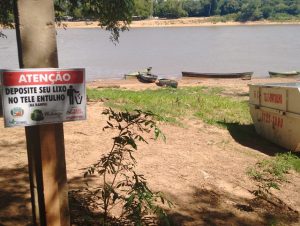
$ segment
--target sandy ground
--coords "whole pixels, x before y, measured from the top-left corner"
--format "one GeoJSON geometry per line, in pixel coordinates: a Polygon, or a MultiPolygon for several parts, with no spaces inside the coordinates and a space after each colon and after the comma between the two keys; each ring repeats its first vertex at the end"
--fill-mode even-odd
{"type": "MultiPolygon", "coordinates": [[[[300,178],[295,172],[288,175],[290,183],[285,183],[280,191],[272,191],[274,198],[272,202],[256,199],[251,192],[255,187],[254,183],[245,174],[247,167],[252,166],[259,160],[273,155],[282,149],[258,137],[239,140],[232,131],[207,125],[195,118],[184,119],[186,126],[181,127],[160,123],[160,127],[167,137],[167,142],[149,140],[149,145],[141,144],[137,153],[138,171],[144,174],[151,188],[156,191],[162,191],[176,205],[168,211],[172,225],[244,225],[248,226],[271,225],[275,216],[286,225],[299,225],[300,198],[299,193],[300,178]]],[[[30,197],[27,170],[27,164],[26,143],[23,128],[4,129],[1,125],[0,132],[0,224],[5,226],[30,225],[31,216],[30,197]]],[[[89,102],[87,108],[88,120],[69,123],[64,124],[67,171],[70,190],[85,187],[82,177],[83,169],[91,164],[112,146],[111,133],[101,131],[107,120],[101,113],[104,108],[103,102],[89,102]]],[[[280,79],[256,79],[249,81],[245,81],[237,79],[186,79],[179,81],[179,87],[188,86],[222,86],[227,90],[228,95],[236,95],[248,93],[247,83],[284,82],[294,80],[280,79]]],[[[159,88],[153,84],[142,84],[134,80],[126,80],[103,81],[98,80],[89,84],[90,87],[108,87],[112,86],[129,89],[159,88]]],[[[4,119],[0,118],[0,125],[4,119]]]]}
{"type": "MultiPolygon", "coordinates": [[[[227,26],[250,25],[263,25],[296,24],[300,24],[300,22],[273,22],[264,20],[251,22],[252,21],[241,23],[243,22],[236,22],[232,21],[224,22],[212,22],[208,21],[212,18],[198,17],[200,18],[194,17],[196,18],[190,18],[168,19],[151,19],[136,21],[132,21],[132,22],[129,27],[131,28],[150,27],[177,27],[200,26],[227,26]]],[[[65,25],[69,28],[92,28],[99,27],[99,22],[95,21],[79,21],[77,22],[62,22],[63,25],[65,25]]]]}

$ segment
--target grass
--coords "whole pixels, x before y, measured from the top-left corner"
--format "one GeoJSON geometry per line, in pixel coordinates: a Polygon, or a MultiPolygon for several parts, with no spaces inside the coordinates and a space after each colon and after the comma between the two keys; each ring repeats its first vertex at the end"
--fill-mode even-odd
{"type": "MultiPolygon", "coordinates": [[[[105,105],[120,110],[126,110],[131,111],[135,109],[140,109],[144,111],[151,111],[155,114],[159,115],[159,119],[170,123],[181,124],[180,121],[184,118],[188,118],[194,116],[209,124],[225,127],[241,141],[246,140],[250,138],[254,139],[258,138],[253,125],[249,111],[248,101],[243,100],[243,98],[231,97],[222,95],[224,90],[221,88],[197,87],[187,87],[178,89],[166,88],[152,90],[134,91],[118,89],[89,89],[87,92],[89,99],[105,99],[105,105]]],[[[280,189],[281,184],[287,180],[286,176],[290,170],[294,170],[300,174],[300,158],[293,154],[289,153],[279,154],[274,157],[259,161],[255,166],[248,168],[247,174],[257,182],[258,190],[254,191],[257,195],[261,195],[269,193],[271,188],[280,189]]]]}
{"type": "Polygon", "coordinates": [[[188,117],[195,116],[201,119],[208,124],[215,124],[222,126],[222,122],[230,123],[249,124],[251,123],[251,119],[249,111],[248,102],[220,95],[224,91],[220,88],[196,87],[187,87],[177,89],[167,88],[152,90],[134,91],[118,89],[88,89],[87,92],[89,99],[105,99],[105,105],[120,110],[126,110],[131,111],[135,109],[140,109],[145,111],[149,110],[160,116],[160,120],[177,124],[180,124],[181,119],[188,117]]]}
{"type": "Polygon", "coordinates": [[[280,189],[280,184],[286,180],[286,175],[291,169],[299,173],[300,173],[300,158],[290,152],[286,153],[275,155],[275,158],[267,159],[257,162],[255,166],[248,169],[247,174],[258,183],[258,195],[262,192],[269,192],[270,188],[280,189]]]}

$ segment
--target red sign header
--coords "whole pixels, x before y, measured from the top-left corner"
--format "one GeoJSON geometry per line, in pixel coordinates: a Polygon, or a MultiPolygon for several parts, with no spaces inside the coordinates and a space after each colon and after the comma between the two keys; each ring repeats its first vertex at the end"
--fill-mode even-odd
{"type": "Polygon", "coordinates": [[[18,86],[37,85],[41,85],[64,84],[78,84],[83,83],[84,77],[83,70],[70,70],[54,69],[44,70],[38,71],[40,70],[36,70],[24,69],[26,70],[14,71],[3,71],[3,86],[18,86]]]}

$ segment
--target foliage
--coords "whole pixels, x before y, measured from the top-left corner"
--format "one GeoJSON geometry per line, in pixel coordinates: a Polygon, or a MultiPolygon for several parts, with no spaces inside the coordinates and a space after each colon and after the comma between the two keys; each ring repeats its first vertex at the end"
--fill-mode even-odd
{"type": "MultiPolygon", "coordinates": [[[[0,11],[0,25],[1,25],[5,28],[13,28],[13,15],[12,11],[13,7],[13,1],[11,0],[0,0],[0,6],[1,4],[0,11]]],[[[6,36],[1,30],[1,26],[0,28],[0,38],[6,38],[6,36]]]]}
{"type": "Polygon", "coordinates": [[[172,0],[167,0],[165,1],[158,1],[158,3],[154,4],[154,15],[159,17],[166,18],[177,18],[187,16],[187,13],[183,9],[182,1],[172,0]]]}
{"type": "Polygon", "coordinates": [[[88,89],[88,98],[96,100],[104,100],[106,105],[112,107],[123,110],[126,109],[132,110],[136,108],[146,110],[150,110],[156,114],[161,116],[159,120],[180,124],[181,118],[186,117],[195,116],[210,124],[221,124],[218,122],[224,121],[231,123],[250,124],[252,121],[249,113],[249,109],[247,101],[222,95],[223,90],[219,88],[195,87],[184,87],[175,89],[169,88],[165,88],[154,90],[135,91],[115,89],[88,89]]]}
{"type": "Polygon", "coordinates": [[[236,13],[240,10],[240,4],[238,0],[226,0],[228,1],[224,1],[219,7],[220,7],[220,13],[221,15],[225,15],[229,14],[236,13]]]}
{"type": "MultiPolygon", "coordinates": [[[[266,19],[271,19],[276,20],[277,18],[287,20],[287,18],[299,20],[300,8],[300,0],[125,0],[121,1],[117,0],[108,1],[104,0],[92,0],[88,1],[78,0],[54,0],[56,15],[58,21],[68,18],[86,20],[99,20],[100,24],[108,30],[112,32],[112,38],[116,40],[119,36],[119,32],[128,29],[128,25],[131,21],[133,15],[143,19],[148,17],[155,16],[166,18],[175,18],[187,16],[192,17],[199,17],[235,14],[239,14],[238,20],[242,21],[266,19]]],[[[0,24],[7,26],[11,26],[13,21],[13,0],[1,0],[0,15],[0,24]]]]}
{"type": "Polygon", "coordinates": [[[154,131],[155,140],[160,136],[165,137],[152,119],[154,115],[150,112],[143,112],[135,109],[134,113],[124,112],[116,112],[109,108],[102,113],[108,116],[107,126],[104,127],[103,130],[116,130],[117,134],[113,139],[113,144],[111,150],[100,158],[101,159],[87,169],[85,176],[97,174],[102,178],[102,184],[98,186],[94,189],[88,188],[94,200],[98,201],[100,206],[104,212],[104,225],[106,225],[106,221],[112,208],[119,204],[122,204],[122,209],[121,218],[130,219],[137,225],[142,225],[145,216],[153,213],[158,215],[159,217],[166,218],[166,214],[158,204],[160,201],[163,205],[166,202],[170,207],[171,203],[159,192],[154,192],[150,190],[143,175],[139,174],[134,170],[137,162],[133,155],[138,149],[137,142],[148,142],[140,135],[154,131]]]}
{"type": "Polygon", "coordinates": [[[134,0],[134,15],[139,17],[140,18],[145,19],[151,16],[152,16],[153,12],[153,4],[152,0],[134,0]]]}
{"type": "Polygon", "coordinates": [[[1,0],[0,14],[0,24],[4,25],[6,27],[11,27],[13,22],[13,16],[12,12],[13,6],[13,1],[11,0],[1,0]]]}
{"type": "MultiPolygon", "coordinates": [[[[99,20],[101,26],[107,30],[111,32],[111,38],[113,41],[117,41],[119,37],[121,31],[128,29],[128,26],[131,21],[134,9],[134,0],[112,0],[108,1],[104,0],[91,0],[87,1],[79,0],[67,0],[63,1],[59,0],[54,0],[56,18],[59,22],[61,20],[67,16],[80,16],[86,19],[95,19],[99,20]]],[[[5,26],[12,25],[13,5],[14,1],[10,0],[1,0],[0,15],[0,24],[4,24],[5,26]]]]}
{"type": "MultiPolygon", "coordinates": [[[[119,37],[121,31],[127,30],[132,18],[134,8],[134,4],[133,0],[122,0],[124,1],[116,0],[107,1],[105,0],[94,0],[86,1],[72,0],[67,1],[63,1],[65,5],[69,2],[70,7],[69,8],[73,10],[77,8],[81,8],[85,18],[97,19],[100,23],[101,27],[103,27],[107,30],[111,32],[111,38],[113,41],[117,41],[119,37]]],[[[56,1],[58,6],[62,6],[61,5],[60,1],[56,1]]],[[[66,9],[62,10],[66,12],[66,9]]]]}
{"type": "MultiPolygon", "coordinates": [[[[240,16],[234,17],[224,17],[218,21],[236,20],[243,21],[266,19],[275,20],[299,20],[300,8],[300,0],[122,0],[124,1],[116,0],[107,1],[105,0],[92,0],[88,1],[78,0],[54,0],[55,10],[55,16],[58,21],[73,19],[74,20],[99,20],[100,25],[112,33],[111,39],[117,41],[121,31],[127,30],[133,16],[144,19],[153,16],[165,18],[194,17],[224,16],[232,14],[237,14],[240,16]]],[[[13,0],[1,0],[0,15],[0,23],[6,27],[13,25],[13,0]]]]}
{"type": "Polygon", "coordinates": [[[259,20],[263,18],[263,16],[262,12],[260,8],[261,8],[261,0],[254,0],[246,4],[242,5],[241,10],[239,13],[239,15],[238,20],[243,21],[252,21],[259,20]]]}
{"type": "Polygon", "coordinates": [[[300,173],[300,158],[293,154],[289,152],[290,153],[280,154],[276,155],[275,158],[269,159],[265,159],[256,163],[255,167],[248,168],[247,173],[251,178],[257,182],[258,190],[254,194],[260,195],[264,195],[269,193],[271,188],[280,190],[280,184],[286,180],[285,175],[292,169],[300,173]]]}
{"type": "MultiPolygon", "coordinates": [[[[297,16],[300,12],[300,4],[299,0],[182,0],[176,2],[182,2],[182,9],[177,7],[176,11],[182,10],[186,12],[188,16],[193,17],[197,17],[210,16],[234,14],[238,13],[241,15],[236,19],[241,21],[256,20],[264,19],[275,18],[277,14],[284,14],[292,16],[297,16]]],[[[168,17],[166,12],[168,11],[166,6],[168,2],[173,2],[170,0],[165,1],[159,0],[155,2],[155,7],[160,10],[154,11],[155,16],[159,16],[168,17]]]]}

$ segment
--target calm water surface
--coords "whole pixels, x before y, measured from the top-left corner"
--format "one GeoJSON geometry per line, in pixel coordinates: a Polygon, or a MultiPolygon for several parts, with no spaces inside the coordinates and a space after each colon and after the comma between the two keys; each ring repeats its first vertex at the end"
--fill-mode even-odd
{"type": "MultiPolygon", "coordinates": [[[[87,71],[87,80],[106,78],[121,78],[124,73],[138,70],[150,66],[154,67],[152,72],[162,77],[181,77],[181,71],[210,72],[231,72],[254,71],[255,76],[268,76],[268,70],[281,71],[300,70],[300,25],[274,25],[272,26],[248,26],[204,27],[166,28],[144,28],[132,29],[128,32],[122,33],[119,44],[115,45],[109,40],[109,33],[99,29],[76,29],[58,30],[57,37],[60,67],[84,67],[87,71]]],[[[7,39],[0,39],[0,68],[18,68],[18,62],[15,35],[14,30],[6,30],[7,39]]]]}

